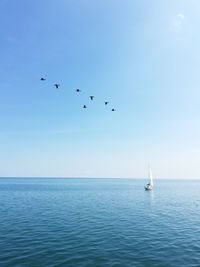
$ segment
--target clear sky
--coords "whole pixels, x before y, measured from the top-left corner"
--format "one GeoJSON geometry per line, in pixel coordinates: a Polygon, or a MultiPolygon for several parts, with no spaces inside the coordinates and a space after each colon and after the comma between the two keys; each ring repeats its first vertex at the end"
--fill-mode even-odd
{"type": "Polygon", "coordinates": [[[153,176],[160,178],[200,178],[200,55],[200,0],[103,0],[99,1],[89,0],[40,0],[28,1],[0,0],[0,176],[37,176],[70,177],[126,177],[141,178],[146,176],[148,163],[152,165],[153,176]],[[61,88],[57,91],[52,84],[59,82],[61,88]],[[95,96],[94,102],[89,99],[90,94],[95,96]],[[40,81],[40,77],[47,77],[45,82],[40,81]],[[109,106],[104,106],[104,100],[109,101],[109,106]],[[76,93],[75,88],[80,88],[82,92],[76,93]],[[82,109],[83,104],[88,105],[88,109],[82,109]],[[111,108],[116,108],[116,112],[111,112],[111,108]]]}

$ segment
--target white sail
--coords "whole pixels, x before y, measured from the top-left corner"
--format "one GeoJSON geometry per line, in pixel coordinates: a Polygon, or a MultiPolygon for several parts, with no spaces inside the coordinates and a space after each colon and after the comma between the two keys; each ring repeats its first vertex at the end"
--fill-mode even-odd
{"type": "Polygon", "coordinates": [[[150,185],[153,187],[153,181],[151,168],[149,166],[149,173],[148,173],[150,185]]]}

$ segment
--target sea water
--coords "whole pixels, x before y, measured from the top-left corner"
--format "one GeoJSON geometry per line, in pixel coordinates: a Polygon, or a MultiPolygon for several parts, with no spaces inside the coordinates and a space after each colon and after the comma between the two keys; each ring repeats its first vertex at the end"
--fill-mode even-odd
{"type": "Polygon", "coordinates": [[[161,267],[176,266],[186,267],[195,266],[200,266],[200,180],[154,180],[154,191],[144,191],[145,180],[127,179],[60,179],[0,178],[0,267],[57,267],[70,266],[74,267],[113,266],[149,266],[157,266],[161,267]]]}

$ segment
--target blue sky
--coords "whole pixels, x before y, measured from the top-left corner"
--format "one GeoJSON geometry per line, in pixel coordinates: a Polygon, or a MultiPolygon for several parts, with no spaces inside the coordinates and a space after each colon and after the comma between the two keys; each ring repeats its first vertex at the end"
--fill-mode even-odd
{"type": "Polygon", "coordinates": [[[147,166],[150,161],[155,178],[200,178],[200,110],[199,106],[200,62],[200,3],[196,0],[137,1],[127,0],[123,1],[113,0],[102,1],[84,0],[59,0],[25,1],[1,0],[0,5],[0,128],[0,176],[41,176],[64,177],[120,177],[141,178],[146,176],[147,166]],[[60,82],[60,89],[56,90],[52,84],[60,82]],[[79,95],[74,92],[76,88],[83,90],[79,95]],[[91,103],[89,95],[95,95],[95,100],[91,103]],[[103,106],[105,99],[109,101],[108,107],[103,106]],[[82,110],[83,104],[88,104],[88,109],[82,110]],[[39,81],[42,76],[48,79],[44,82],[39,81]],[[116,112],[109,111],[114,107],[116,112]]]}

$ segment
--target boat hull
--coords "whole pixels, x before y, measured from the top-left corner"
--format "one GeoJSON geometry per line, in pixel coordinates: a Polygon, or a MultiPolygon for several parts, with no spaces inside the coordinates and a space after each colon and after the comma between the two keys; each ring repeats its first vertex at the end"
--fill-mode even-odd
{"type": "Polygon", "coordinates": [[[146,191],[152,190],[154,188],[150,185],[146,185],[145,188],[146,191]]]}

